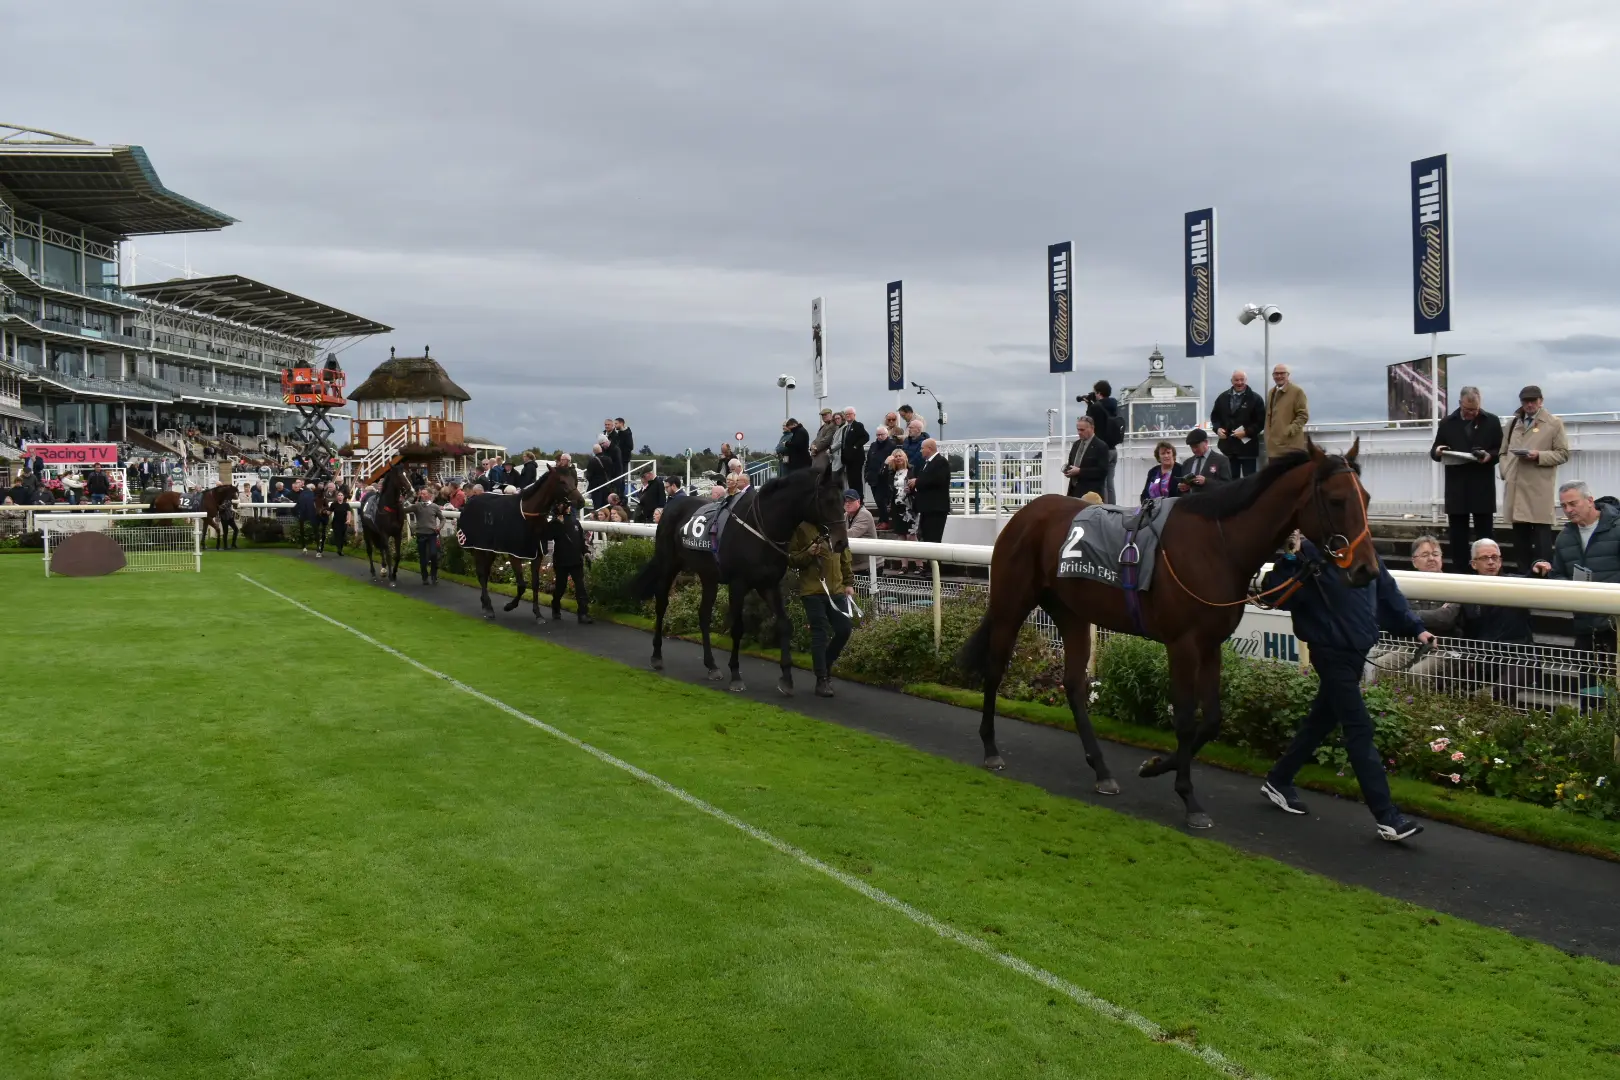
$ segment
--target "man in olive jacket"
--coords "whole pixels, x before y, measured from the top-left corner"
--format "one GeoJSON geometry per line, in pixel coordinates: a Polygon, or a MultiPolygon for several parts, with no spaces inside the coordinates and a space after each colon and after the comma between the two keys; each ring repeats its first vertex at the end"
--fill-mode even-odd
{"type": "MultiPolygon", "coordinates": [[[[1538,575],[1581,581],[1620,582],[1620,511],[1610,498],[1596,503],[1585,481],[1573,480],[1560,485],[1558,493],[1560,505],[1568,521],[1557,536],[1551,561],[1538,561],[1532,569],[1538,575]]],[[[1614,653],[1616,648],[1616,631],[1611,616],[1577,613],[1574,617],[1575,647],[1581,650],[1614,653]]]]}
{"type": "Polygon", "coordinates": [[[800,599],[811,631],[811,650],[816,679],[815,694],[821,697],[833,697],[830,673],[852,632],[852,601],[855,580],[850,552],[834,553],[817,524],[801,523],[791,538],[788,556],[789,564],[798,571],[800,599]]]}
{"type": "Polygon", "coordinates": [[[1285,364],[1277,364],[1272,371],[1273,385],[1268,394],[1265,410],[1265,453],[1269,459],[1276,459],[1292,451],[1305,449],[1307,442],[1305,430],[1309,420],[1308,400],[1303,389],[1291,381],[1291,371],[1285,364]]]}
{"type": "Polygon", "coordinates": [[[1497,501],[1494,469],[1499,459],[1503,433],[1500,419],[1482,408],[1478,387],[1464,386],[1459,397],[1460,405],[1439,424],[1430,452],[1431,459],[1442,462],[1451,560],[1454,572],[1467,573],[1474,540],[1492,537],[1497,501]],[[1472,455],[1473,462],[1448,463],[1442,457],[1442,450],[1472,455]]]}

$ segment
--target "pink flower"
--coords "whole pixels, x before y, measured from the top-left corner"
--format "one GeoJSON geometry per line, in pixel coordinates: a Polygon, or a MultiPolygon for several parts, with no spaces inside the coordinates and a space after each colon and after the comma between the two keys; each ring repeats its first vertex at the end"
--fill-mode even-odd
{"type": "Polygon", "coordinates": [[[1463,752],[1458,751],[1451,754],[1451,760],[1454,762],[1460,762],[1464,760],[1465,756],[1463,752]]]}
{"type": "Polygon", "coordinates": [[[1459,773],[1453,773],[1448,776],[1452,783],[1460,783],[1461,779],[1462,779],[1459,773]]]}
{"type": "Polygon", "coordinates": [[[1442,737],[1431,742],[1430,747],[1433,752],[1438,753],[1444,752],[1449,745],[1450,738],[1442,737]]]}

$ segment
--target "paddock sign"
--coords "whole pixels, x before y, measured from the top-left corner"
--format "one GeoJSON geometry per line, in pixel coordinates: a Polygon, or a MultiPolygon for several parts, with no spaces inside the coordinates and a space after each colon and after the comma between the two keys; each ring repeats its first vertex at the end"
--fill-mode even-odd
{"type": "Polygon", "coordinates": [[[61,444],[32,442],[25,445],[25,453],[39,455],[48,465],[63,466],[92,465],[117,465],[118,452],[116,443],[67,443],[61,444]]]}

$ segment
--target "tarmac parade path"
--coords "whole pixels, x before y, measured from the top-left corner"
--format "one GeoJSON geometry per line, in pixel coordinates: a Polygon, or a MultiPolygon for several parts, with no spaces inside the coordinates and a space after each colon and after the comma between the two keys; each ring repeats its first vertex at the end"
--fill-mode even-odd
{"type": "MultiPolygon", "coordinates": [[[[1360,803],[1317,792],[1302,792],[1312,813],[1302,818],[1281,813],[1260,795],[1258,778],[1195,763],[1195,785],[1217,827],[1195,835],[1374,891],[1612,963],[1620,963],[1620,864],[1424,820],[1425,831],[1412,841],[1395,845],[1376,838],[1370,813],[1360,803]]],[[[976,766],[982,762],[978,712],[844,680],[835,680],[835,699],[813,697],[809,673],[796,674],[797,695],[789,699],[776,692],[777,664],[744,655],[745,697],[828,722],[892,739],[937,756],[976,766]]],[[[1069,797],[1183,830],[1184,813],[1169,776],[1143,781],[1135,768],[1151,751],[1103,740],[1103,750],[1123,790],[1115,797],[1097,796],[1075,733],[1000,716],[996,738],[1006,765],[1005,776],[1069,797]]],[[[534,623],[526,601],[513,613],[498,610],[510,597],[496,595],[496,626],[644,670],[650,663],[650,634],[604,621],[585,627],[566,611],[562,622],[534,623]]],[[[475,618],[480,617],[478,590],[450,583],[424,588],[413,568],[400,567],[398,594],[475,618]]],[[[666,638],[664,677],[729,692],[706,678],[699,644],[666,638]]],[[[363,582],[369,572],[351,557],[312,563],[363,582]]]]}

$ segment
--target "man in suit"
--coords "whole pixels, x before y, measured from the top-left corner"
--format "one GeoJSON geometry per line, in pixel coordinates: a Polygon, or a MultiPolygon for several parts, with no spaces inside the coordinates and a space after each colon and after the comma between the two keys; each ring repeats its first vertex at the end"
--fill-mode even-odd
{"type": "Polygon", "coordinates": [[[1272,375],[1274,384],[1268,394],[1265,410],[1265,453],[1269,459],[1275,459],[1295,450],[1305,450],[1307,440],[1305,429],[1309,419],[1308,401],[1303,389],[1292,382],[1290,369],[1285,364],[1278,364],[1273,369],[1272,375]]]}
{"type": "Polygon", "coordinates": [[[784,434],[778,445],[780,471],[784,473],[809,468],[811,464],[810,443],[809,432],[794,418],[789,418],[784,424],[784,434]]]}
{"type": "Polygon", "coordinates": [[[920,542],[942,542],[946,519],[950,512],[950,486],[952,474],[948,458],[938,452],[936,440],[924,439],[921,450],[922,466],[917,475],[908,478],[907,484],[914,492],[914,508],[919,517],[918,538],[920,542]]]}
{"type": "MultiPolygon", "coordinates": [[[[621,471],[629,469],[635,452],[633,435],[624,418],[618,416],[614,421],[613,437],[621,457],[621,471]]],[[[628,477],[621,487],[621,494],[628,489],[628,477]]]]}
{"type": "Polygon", "coordinates": [[[1264,430],[1265,406],[1261,396],[1248,386],[1245,371],[1237,370],[1232,373],[1230,391],[1220,394],[1211,410],[1210,425],[1217,437],[1217,448],[1230,460],[1234,479],[1250,475],[1257,470],[1260,450],[1260,436],[1264,430]]]}
{"type": "Polygon", "coordinates": [[[1108,448],[1105,442],[1097,437],[1094,423],[1090,416],[1082,415],[1076,419],[1077,438],[1071,448],[1063,474],[1068,477],[1068,496],[1077,498],[1089,491],[1103,497],[1108,471],[1108,448]]]}
{"type": "Polygon", "coordinates": [[[1231,463],[1221,452],[1211,447],[1207,433],[1201,429],[1195,429],[1186,436],[1191,455],[1183,465],[1183,476],[1177,488],[1183,495],[1208,490],[1233,479],[1231,463]]]}
{"type": "Polygon", "coordinates": [[[607,469],[609,461],[605,453],[606,445],[605,441],[599,440],[590,454],[585,457],[586,486],[594,510],[599,510],[607,504],[608,491],[606,485],[608,474],[607,469]]]}
{"type": "Polygon", "coordinates": [[[1464,574],[1472,566],[1473,541],[1492,537],[1497,503],[1495,468],[1498,463],[1503,440],[1503,430],[1500,418],[1482,409],[1478,387],[1462,387],[1459,408],[1451,412],[1439,425],[1430,452],[1431,459],[1444,462],[1445,499],[1452,570],[1464,574]],[[1473,461],[1452,463],[1442,458],[1442,452],[1448,450],[1470,455],[1473,461]]]}
{"type": "Polygon", "coordinates": [[[862,492],[862,479],[866,463],[867,446],[869,438],[866,428],[857,420],[855,408],[849,407],[844,410],[845,423],[840,430],[843,437],[843,462],[845,486],[858,492],[862,492]]]}
{"type": "Polygon", "coordinates": [[[653,523],[656,511],[665,505],[665,485],[659,481],[653,468],[649,467],[643,474],[644,487],[640,490],[635,516],[636,522],[653,523]]]}
{"type": "Polygon", "coordinates": [[[584,567],[589,558],[589,551],[584,531],[570,504],[564,502],[555,508],[551,528],[554,582],[551,605],[553,622],[561,622],[561,600],[571,580],[574,588],[578,623],[590,624],[595,621],[589,614],[589,602],[584,567]]]}

